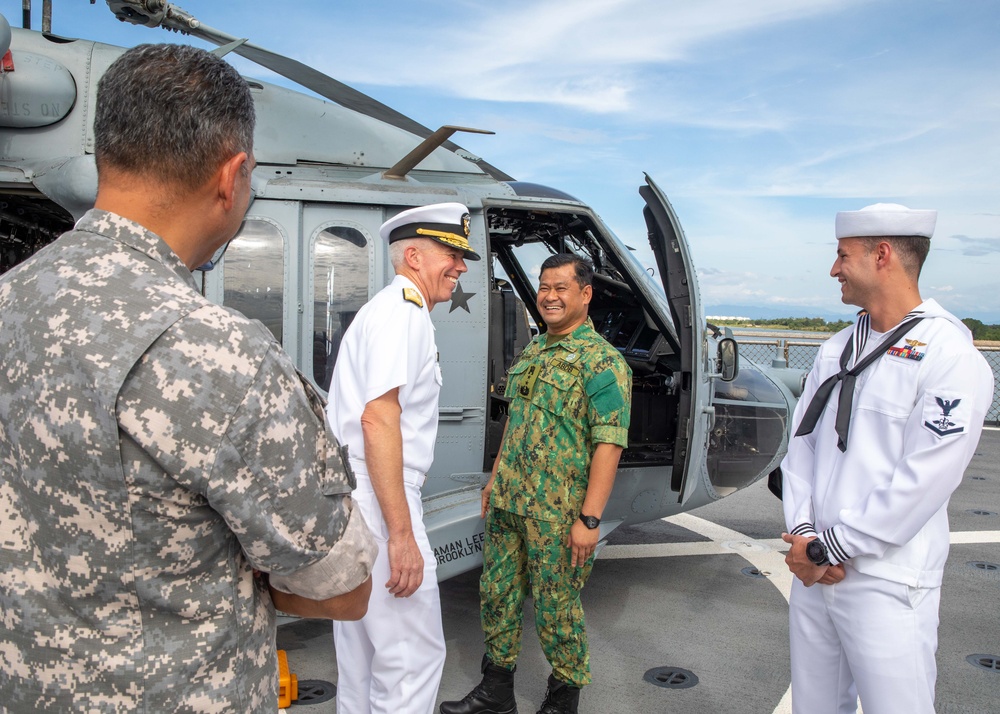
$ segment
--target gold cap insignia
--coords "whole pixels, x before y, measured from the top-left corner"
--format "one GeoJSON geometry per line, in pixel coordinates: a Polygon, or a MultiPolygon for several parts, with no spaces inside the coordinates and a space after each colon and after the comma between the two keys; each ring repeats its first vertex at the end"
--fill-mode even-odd
{"type": "Polygon", "coordinates": [[[465,260],[480,261],[482,257],[472,250],[469,240],[471,232],[471,215],[466,205],[455,202],[449,202],[413,208],[402,212],[385,222],[380,228],[380,234],[389,244],[411,238],[424,237],[461,251],[465,260]]]}

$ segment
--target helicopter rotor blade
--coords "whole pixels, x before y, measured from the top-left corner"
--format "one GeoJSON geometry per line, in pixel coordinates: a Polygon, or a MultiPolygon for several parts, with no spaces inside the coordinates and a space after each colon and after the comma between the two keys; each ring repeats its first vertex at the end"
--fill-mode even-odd
{"type": "MultiPolygon", "coordinates": [[[[305,64],[245,41],[204,24],[176,5],[158,0],[106,0],[110,8],[119,20],[152,27],[158,26],[194,36],[217,45],[239,44],[232,51],[281,76],[294,82],[339,105],[406,131],[424,139],[433,134],[433,130],[371,97],[305,64]]],[[[513,177],[470,153],[451,141],[445,141],[444,147],[473,162],[489,175],[500,181],[514,181],[513,177]]]]}

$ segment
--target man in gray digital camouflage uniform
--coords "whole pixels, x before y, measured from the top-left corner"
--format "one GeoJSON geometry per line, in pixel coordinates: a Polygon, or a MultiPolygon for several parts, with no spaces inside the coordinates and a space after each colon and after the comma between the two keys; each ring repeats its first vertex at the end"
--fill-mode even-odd
{"type": "Polygon", "coordinates": [[[99,83],[94,133],[99,180],[96,205],[64,236],[0,279],[0,564],[0,706],[13,711],[275,712],[278,706],[274,608],[306,616],[356,619],[366,611],[374,549],[370,534],[350,500],[351,479],[324,418],[322,401],[300,376],[264,326],[206,300],[197,290],[190,270],[204,263],[237,232],[250,200],[254,107],[247,83],[225,62],[202,50],[174,45],[146,45],[117,58],[99,83]]]}

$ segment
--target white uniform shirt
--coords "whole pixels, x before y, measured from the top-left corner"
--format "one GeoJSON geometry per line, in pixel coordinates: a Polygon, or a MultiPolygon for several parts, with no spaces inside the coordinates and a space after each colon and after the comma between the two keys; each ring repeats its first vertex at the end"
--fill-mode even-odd
{"type": "MultiPolygon", "coordinates": [[[[831,563],[849,562],[860,572],[917,587],[940,586],[949,545],[947,505],[974,453],[993,394],[993,372],[973,344],[968,328],[930,299],[916,308],[926,316],[857,379],[846,453],[839,450],[834,426],[840,388],[835,388],[812,434],[792,438],[782,468],[784,475],[784,510],[788,532],[803,535],[818,534],[828,548],[831,563]]],[[[838,371],[841,352],[853,333],[853,327],[841,331],[822,346],[794,413],[793,434],[819,385],[838,371]]]]}
{"type": "Polygon", "coordinates": [[[399,386],[403,451],[404,481],[420,483],[432,463],[438,423],[438,401],[442,380],[434,334],[434,328],[425,299],[422,307],[403,298],[403,288],[418,289],[408,278],[399,275],[363,306],[345,333],[339,352],[330,387],[328,415],[332,428],[339,442],[348,446],[351,460],[361,474],[367,473],[364,467],[365,453],[361,419],[366,404],[399,386]]]}

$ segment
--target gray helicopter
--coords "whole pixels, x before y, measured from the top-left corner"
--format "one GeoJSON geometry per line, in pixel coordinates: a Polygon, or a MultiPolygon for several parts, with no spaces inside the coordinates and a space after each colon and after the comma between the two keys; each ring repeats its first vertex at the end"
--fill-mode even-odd
{"type": "MultiPolygon", "coordinates": [[[[635,374],[629,440],[601,526],[601,538],[620,526],[663,518],[722,498],[776,470],[787,446],[790,413],[801,386],[802,372],[741,361],[732,335],[706,324],[691,256],[681,226],[666,196],[648,175],[639,190],[656,270],[648,272],[589,206],[555,188],[518,181],[449,140],[458,131],[481,131],[448,125],[435,131],[312,68],[205,25],[179,7],[161,0],[106,0],[116,18],[135,24],[178,31],[218,45],[217,54],[236,53],[302,86],[319,97],[249,78],[257,109],[255,197],[238,236],[200,272],[204,295],[262,321],[318,389],[328,388],[342,334],[362,305],[393,277],[386,247],[377,235],[380,224],[403,209],[443,201],[464,202],[472,214],[470,243],[486,260],[469,264],[449,303],[433,312],[444,380],[434,465],[424,486],[425,519],[442,580],[480,566],[483,532],[478,495],[500,446],[508,407],[507,372],[520,350],[545,323],[535,304],[538,265],[551,253],[571,250],[592,260],[596,274],[590,313],[597,330],[623,355],[635,374]]],[[[124,48],[11,27],[0,18],[0,274],[64,233],[94,203],[96,191],[92,122],[97,80],[124,48]]]]}

